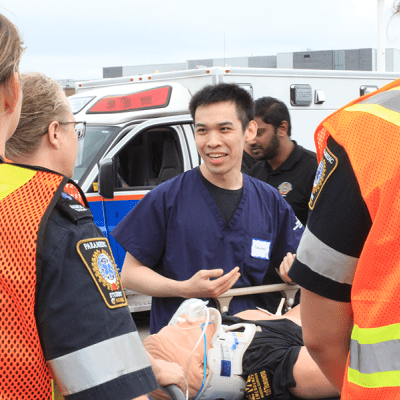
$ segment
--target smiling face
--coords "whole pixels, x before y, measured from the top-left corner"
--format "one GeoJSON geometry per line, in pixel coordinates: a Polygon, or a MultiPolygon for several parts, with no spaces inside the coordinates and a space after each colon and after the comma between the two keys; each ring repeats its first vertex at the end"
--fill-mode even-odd
{"type": "Polygon", "coordinates": [[[236,106],[233,102],[220,102],[204,106],[200,106],[196,109],[195,116],[195,139],[198,151],[204,162],[200,168],[205,178],[217,186],[229,189],[237,188],[238,182],[242,182],[241,168],[244,146],[245,142],[251,138],[256,134],[254,121],[251,121],[245,131],[243,132],[242,124],[237,115],[236,106]]]}

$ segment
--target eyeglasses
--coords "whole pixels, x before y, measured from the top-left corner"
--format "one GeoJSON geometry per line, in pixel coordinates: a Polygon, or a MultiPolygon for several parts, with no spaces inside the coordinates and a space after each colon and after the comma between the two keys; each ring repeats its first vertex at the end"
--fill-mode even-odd
{"type": "Polygon", "coordinates": [[[59,122],[60,125],[69,124],[75,124],[74,127],[76,134],[77,132],[78,140],[82,140],[85,136],[86,130],[86,122],[82,121],[84,122],[78,121],[79,122],[73,121],[69,122],[59,122]]]}

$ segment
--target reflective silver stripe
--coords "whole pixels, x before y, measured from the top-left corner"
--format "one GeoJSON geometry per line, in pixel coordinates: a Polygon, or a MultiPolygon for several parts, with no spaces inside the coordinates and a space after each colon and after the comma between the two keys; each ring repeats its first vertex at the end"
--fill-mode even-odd
{"type": "Polygon", "coordinates": [[[318,274],[337,282],[341,283],[352,284],[358,261],[358,258],[352,257],[339,252],[328,246],[320,240],[306,227],[301,239],[299,247],[296,256],[300,262],[304,264],[318,274]]]}
{"type": "Polygon", "coordinates": [[[150,366],[149,361],[137,331],[126,334],[109,339],[47,362],[55,377],[60,390],[64,396],[80,392],[110,381],[118,377],[150,366]]]}
{"type": "Polygon", "coordinates": [[[395,371],[400,371],[400,340],[397,339],[379,343],[371,344],[361,344],[357,341],[351,338],[350,349],[350,354],[349,367],[362,373],[369,374],[380,372],[395,371]]]}
{"type": "Polygon", "coordinates": [[[400,112],[400,94],[398,90],[391,90],[382,92],[375,95],[356,104],[374,104],[379,105],[385,108],[396,112],[400,112]]]}

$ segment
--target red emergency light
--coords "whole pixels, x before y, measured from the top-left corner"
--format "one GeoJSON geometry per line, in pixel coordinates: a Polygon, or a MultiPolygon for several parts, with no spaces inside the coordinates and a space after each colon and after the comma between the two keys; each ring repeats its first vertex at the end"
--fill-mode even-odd
{"type": "Polygon", "coordinates": [[[87,114],[108,113],[116,113],[159,108],[167,107],[170,100],[172,89],[170,85],[133,93],[132,94],[107,96],[102,98],[93,105],[87,112],[87,114]]]}

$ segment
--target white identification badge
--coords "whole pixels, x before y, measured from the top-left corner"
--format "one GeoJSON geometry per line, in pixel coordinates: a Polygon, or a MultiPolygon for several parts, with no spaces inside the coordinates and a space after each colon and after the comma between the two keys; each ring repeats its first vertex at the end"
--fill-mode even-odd
{"type": "Polygon", "coordinates": [[[271,242],[257,239],[252,239],[251,254],[252,257],[256,258],[265,259],[269,259],[270,248],[271,242]]]}

